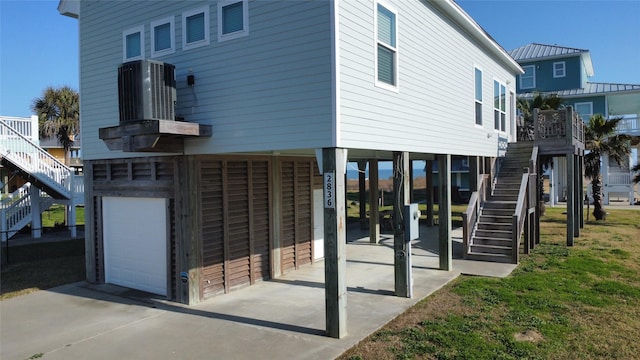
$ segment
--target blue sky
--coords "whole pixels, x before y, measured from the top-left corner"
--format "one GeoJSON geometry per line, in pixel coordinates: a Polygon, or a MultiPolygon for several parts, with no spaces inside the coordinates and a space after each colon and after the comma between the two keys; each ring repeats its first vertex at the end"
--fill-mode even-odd
{"type": "MultiPolygon", "coordinates": [[[[590,50],[596,74],[590,81],[640,84],[640,0],[583,0],[577,1],[555,0],[458,0],[459,4],[504,48],[508,50],[533,42],[588,49],[590,50]]],[[[0,114],[7,116],[27,116],[31,114],[30,106],[33,99],[39,96],[45,87],[68,85],[78,90],[78,33],[76,20],[59,15],[57,11],[58,0],[0,0],[0,114]]]]}

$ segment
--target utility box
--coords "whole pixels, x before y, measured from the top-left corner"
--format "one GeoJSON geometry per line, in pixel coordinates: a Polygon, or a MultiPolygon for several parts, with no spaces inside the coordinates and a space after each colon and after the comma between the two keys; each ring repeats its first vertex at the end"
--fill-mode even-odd
{"type": "Polygon", "coordinates": [[[418,207],[418,203],[412,203],[414,204],[405,205],[404,210],[404,224],[405,232],[404,230],[405,241],[408,242],[419,238],[419,219],[421,214],[418,207]]]}

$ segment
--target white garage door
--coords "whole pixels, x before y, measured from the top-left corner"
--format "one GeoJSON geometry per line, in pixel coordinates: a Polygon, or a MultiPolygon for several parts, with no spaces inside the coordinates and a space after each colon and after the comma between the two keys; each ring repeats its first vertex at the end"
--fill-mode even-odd
{"type": "Polygon", "coordinates": [[[150,198],[103,197],[102,203],[105,277],[105,282],[167,296],[167,199],[150,198]]]}

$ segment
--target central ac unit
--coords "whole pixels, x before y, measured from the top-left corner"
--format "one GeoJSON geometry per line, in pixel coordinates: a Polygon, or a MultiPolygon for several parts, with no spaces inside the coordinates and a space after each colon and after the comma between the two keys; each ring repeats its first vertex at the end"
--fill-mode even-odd
{"type": "Polygon", "coordinates": [[[125,63],[119,67],[118,72],[119,114],[121,123],[142,120],[175,120],[176,83],[175,78],[175,66],[170,64],[151,60],[139,60],[125,63]]]}

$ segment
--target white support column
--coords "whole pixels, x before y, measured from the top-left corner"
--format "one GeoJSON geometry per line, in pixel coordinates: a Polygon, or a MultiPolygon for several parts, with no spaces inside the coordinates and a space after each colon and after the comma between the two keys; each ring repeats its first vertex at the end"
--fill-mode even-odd
{"type": "Polygon", "coordinates": [[[32,218],[31,227],[32,225],[32,238],[40,238],[42,234],[41,208],[40,197],[40,191],[37,187],[32,185],[30,188],[31,212],[32,218]]]}
{"type": "Polygon", "coordinates": [[[324,148],[322,152],[323,175],[324,213],[325,294],[326,324],[326,332],[328,336],[335,338],[343,338],[347,333],[347,306],[346,267],[346,218],[345,214],[346,200],[343,195],[345,190],[346,154],[347,149],[333,148],[324,148]]]}

